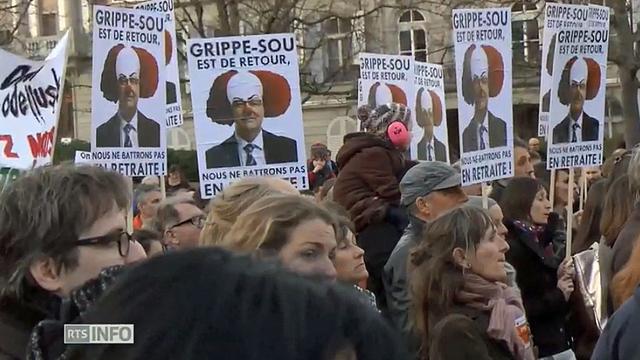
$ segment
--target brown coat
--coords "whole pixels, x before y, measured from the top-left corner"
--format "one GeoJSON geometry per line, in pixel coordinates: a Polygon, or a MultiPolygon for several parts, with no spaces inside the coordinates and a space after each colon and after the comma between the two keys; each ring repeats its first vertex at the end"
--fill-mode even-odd
{"type": "Polygon", "coordinates": [[[453,308],[451,313],[436,324],[429,339],[429,360],[510,360],[514,358],[505,343],[490,338],[487,333],[490,318],[488,313],[465,307],[453,308]]]}
{"type": "Polygon", "coordinates": [[[377,136],[366,133],[354,133],[346,136],[344,144],[337,154],[337,162],[340,171],[333,189],[334,200],[348,210],[358,232],[369,225],[383,221],[389,206],[399,207],[400,198],[399,181],[411,164],[405,160],[404,155],[393,147],[390,143],[377,136]]]}

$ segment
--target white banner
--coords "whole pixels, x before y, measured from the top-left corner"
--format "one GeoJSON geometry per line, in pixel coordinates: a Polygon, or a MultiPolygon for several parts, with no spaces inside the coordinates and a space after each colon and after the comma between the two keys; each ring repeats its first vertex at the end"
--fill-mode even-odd
{"type": "Polygon", "coordinates": [[[77,164],[91,164],[92,160],[92,156],[90,151],[82,151],[78,150],[75,152],[75,156],[74,163],[77,164]]]}
{"type": "Polygon", "coordinates": [[[583,10],[588,14],[587,27],[582,29],[564,29],[558,32],[554,58],[549,125],[550,130],[547,153],[547,169],[554,169],[602,165],[602,154],[603,148],[607,63],[609,31],[609,7],[590,5],[583,10]]]}
{"type": "Polygon", "coordinates": [[[44,61],[33,61],[0,49],[0,57],[2,64],[0,71],[0,167],[7,167],[19,169],[28,169],[45,165],[51,163],[55,141],[56,131],[64,87],[68,39],[68,32],[62,38],[44,61]]]}
{"type": "Polygon", "coordinates": [[[411,130],[413,135],[411,147],[411,157],[416,159],[417,144],[415,132],[416,126],[414,108],[415,110],[414,83],[414,59],[408,56],[362,53],[359,55],[360,67],[360,76],[358,85],[359,89],[358,100],[358,107],[367,105],[373,109],[381,105],[389,103],[398,103],[407,106],[411,111],[411,130]]]}
{"type": "Polygon", "coordinates": [[[165,59],[164,46],[164,15],[154,12],[139,10],[100,6],[94,6],[92,98],[92,161],[97,165],[106,167],[127,176],[166,175],[166,128],[165,71],[160,71],[165,59]]]}
{"type": "Polygon", "coordinates": [[[301,190],[308,189],[297,52],[294,34],[266,35],[201,39],[188,39],[188,60],[201,190],[203,199],[212,197],[227,185],[246,176],[273,176],[285,179],[301,190]]]}
{"type": "Polygon", "coordinates": [[[513,176],[513,127],[512,104],[512,56],[511,13],[509,8],[495,8],[493,9],[467,9],[453,10],[453,18],[458,106],[459,132],[461,152],[462,185],[469,185],[513,176]]]}
{"type": "Polygon", "coordinates": [[[183,125],[182,110],[182,104],[178,63],[178,52],[175,25],[174,5],[172,0],[152,0],[138,5],[134,8],[157,12],[163,14],[165,20],[164,41],[166,77],[166,102],[167,106],[166,111],[166,127],[169,128],[183,125]]]}
{"type": "Polygon", "coordinates": [[[580,5],[573,5],[553,3],[546,3],[545,12],[541,67],[539,109],[538,136],[545,137],[547,136],[548,121],[550,105],[553,67],[557,33],[562,30],[573,29],[585,29],[587,25],[588,15],[588,7],[580,5]]]}
{"type": "Polygon", "coordinates": [[[413,138],[417,148],[417,159],[420,160],[449,162],[449,153],[444,81],[443,70],[442,65],[418,62],[415,62],[415,106],[413,110],[417,126],[413,131],[413,138]]]}

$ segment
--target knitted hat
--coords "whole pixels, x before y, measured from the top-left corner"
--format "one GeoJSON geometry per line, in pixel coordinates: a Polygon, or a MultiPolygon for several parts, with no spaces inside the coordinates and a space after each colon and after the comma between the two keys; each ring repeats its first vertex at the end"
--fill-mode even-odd
{"type": "Polygon", "coordinates": [[[358,118],[361,122],[361,130],[378,135],[384,135],[389,125],[396,121],[400,121],[406,126],[409,131],[411,130],[411,124],[410,117],[411,113],[409,108],[404,105],[397,103],[387,103],[379,106],[372,110],[368,105],[364,105],[358,108],[357,114],[358,118]]]}

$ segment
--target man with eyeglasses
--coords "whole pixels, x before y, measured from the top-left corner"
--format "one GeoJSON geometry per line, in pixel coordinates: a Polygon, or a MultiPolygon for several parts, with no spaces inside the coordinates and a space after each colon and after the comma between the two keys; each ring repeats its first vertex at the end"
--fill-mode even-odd
{"type": "Polygon", "coordinates": [[[202,210],[197,207],[193,199],[188,194],[181,194],[169,198],[161,202],[153,228],[162,235],[163,246],[170,251],[198,247],[200,234],[206,220],[206,216],[202,210]]]}
{"type": "Polygon", "coordinates": [[[125,178],[118,174],[107,171],[99,167],[85,166],[75,167],[67,165],[36,169],[20,177],[0,194],[0,284],[0,359],[23,359],[31,330],[40,320],[58,317],[62,300],[90,280],[96,278],[103,269],[126,264],[130,254],[131,238],[125,231],[126,226],[124,212],[130,205],[130,196],[125,178]]]}
{"type": "Polygon", "coordinates": [[[553,144],[564,143],[573,143],[585,141],[596,141],[599,137],[599,121],[584,112],[584,108],[585,100],[591,100],[597,95],[600,81],[600,73],[594,68],[600,66],[591,59],[579,58],[575,56],[569,60],[565,66],[558,87],[558,95],[560,103],[569,106],[569,112],[565,118],[553,128],[553,144]],[[593,69],[590,69],[589,63],[593,69]]]}
{"type": "MultiPolygon", "coordinates": [[[[102,74],[101,89],[106,99],[118,103],[118,111],[106,122],[98,127],[96,131],[96,147],[153,148],[160,147],[160,126],[158,122],[147,117],[138,109],[139,97],[150,97],[154,96],[156,86],[152,86],[152,69],[147,70],[141,69],[141,59],[138,53],[145,50],[123,46],[119,51],[112,49],[109,54],[102,74]],[[114,61],[108,60],[117,51],[114,61]],[[109,69],[112,65],[116,69],[109,69]]],[[[144,66],[152,66],[145,63],[144,66]]]]}
{"type": "Polygon", "coordinates": [[[489,109],[489,98],[498,96],[502,88],[504,77],[501,55],[494,47],[471,45],[465,54],[465,60],[463,64],[462,91],[464,101],[470,105],[474,106],[474,114],[468,125],[463,132],[462,141],[463,152],[480,151],[492,148],[506,146],[507,142],[506,122],[493,114],[489,109]]]}
{"type": "Polygon", "coordinates": [[[265,71],[245,72],[224,73],[216,80],[212,89],[211,110],[208,114],[215,122],[223,124],[234,124],[235,133],[223,142],[207,150],[205,154],[207,169],[216,168],[246,166],[260,166],[271,164],[297,162],[298,158],[296,141],[287,137],[274,134],[263,129],[263,122],[265,117],[276,117],[285,113],[289,105],[290,100],[290,90],[285,78],[279,75],[265,71]],[[217,84],[223,81],[227,81],[226,86],[217,84]],[[271,92],[267,97],[265,91],[271,92]],[[289,101],[283,101],[288,96],[289,101]]]}

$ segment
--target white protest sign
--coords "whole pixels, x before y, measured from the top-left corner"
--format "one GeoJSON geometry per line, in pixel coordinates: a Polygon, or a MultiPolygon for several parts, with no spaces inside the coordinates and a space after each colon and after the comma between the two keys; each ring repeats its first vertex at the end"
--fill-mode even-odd
{"type": "Polygon", "coordinates": [[[154,12],[139,10],[100,6],[94,6],[92,98],[92,163],[105,167],[127,176],[166,175],[166,130],[165,71],[160,71],[165,59],[164,46],[164,15],[154,12]]]}
{"type": "MultiPolygon", "coordinates": [[[[406,106],[412,110],[411,117],[411,130],[416,129],[415,118],[413,111],[415,107],[414,86],[414,59],[408,56],[394,55],[388,55],[365,53],[360,53],[359,57],[360,61],[360,70],[358,103],[358,107],[367,105],[372,109],[388,103],[398,103],[406,106]]],[[[412,158],[416,158],[416,143],[412,141],[411,148],[412,158]]]]}
{"type": "Polygon", "coordinates": [[[77,164],[89,164],[92,162],[91,158],[92,156],[90,151],[82,151],[78,150],[75,152],[75,156],[74,163],[77,164]]]}
{"type": "Polygon", "coordinates": [[[538,136],[545,137],[547,136],[548,121],[550,105],[552,81],[552,76],[557,33],[562,30],[571,29],[583,29],[587,27],[588,7],[580,5],[573,5],[554,3],[546,3],[545,12],[541,67],[539,109],[538,136]]]}
{"type": "Polygon", "coordinates": [[[513,127],[512,104],[512,56],[511,13],[509,8],[496,8],[492,9],[467,9],[453,10],[453,20],[458,104],[459,132],[461,148],[461,162],[462,184],[469,185],[513,176],[513,127]]]}
{"type": "Polygon", "coordinates": [[[189,71],[202,198],[212,198],[228,184],[247,176],[270,176],[282,178],[290,182],[299,189],[308,189],[296,42],[293,34],[275,34],[269,35],[191,39],[187,41],[189,71]]]}
{"type": "Polygon", "coordinates": [[[153,0],[136,5],[135,8],[162,13],[165,21],[164,38],[164,45],[166,76],[165,75],[166,102],[167,106],[166,111],[166,127],[169,128],[183,125],[182,110],[182,104],[178,63],[178,53],[175,26],[174,5],[172,0],[153,0]]]}
{"type": "Polygon", "coordinates": [[[415,108],[413,110],[417,126],[413,131],[413,137],[417,147],[417,159],[420,160],[449,162],[449,153],[445,95],[443,70],[442,65],[419,62],[415,62],[415,108]]]}
{"type": "Polygon", "coordinates": [[[33,61],[0,49],[0,57],[2,64],[0,71],[0,167],[6,167],[20,169],[28,169],[45,165],[51,163],[60,108],[64,86],[68,38],[67,32],[44,61],[33,61]]]}
{"type": "Polygon", "coordinates": [[[551,93],[551,103],[549,117],[549,129],[547,155],[547,169],[554,169],[602,165],[606,83],[606,69],[608,50],[609,28],[609,7],[591,5],[584,7],[588,17],[587,27],[582,29],[565,29],[558,31],[554,59],[554,64],[551,93]]]}

